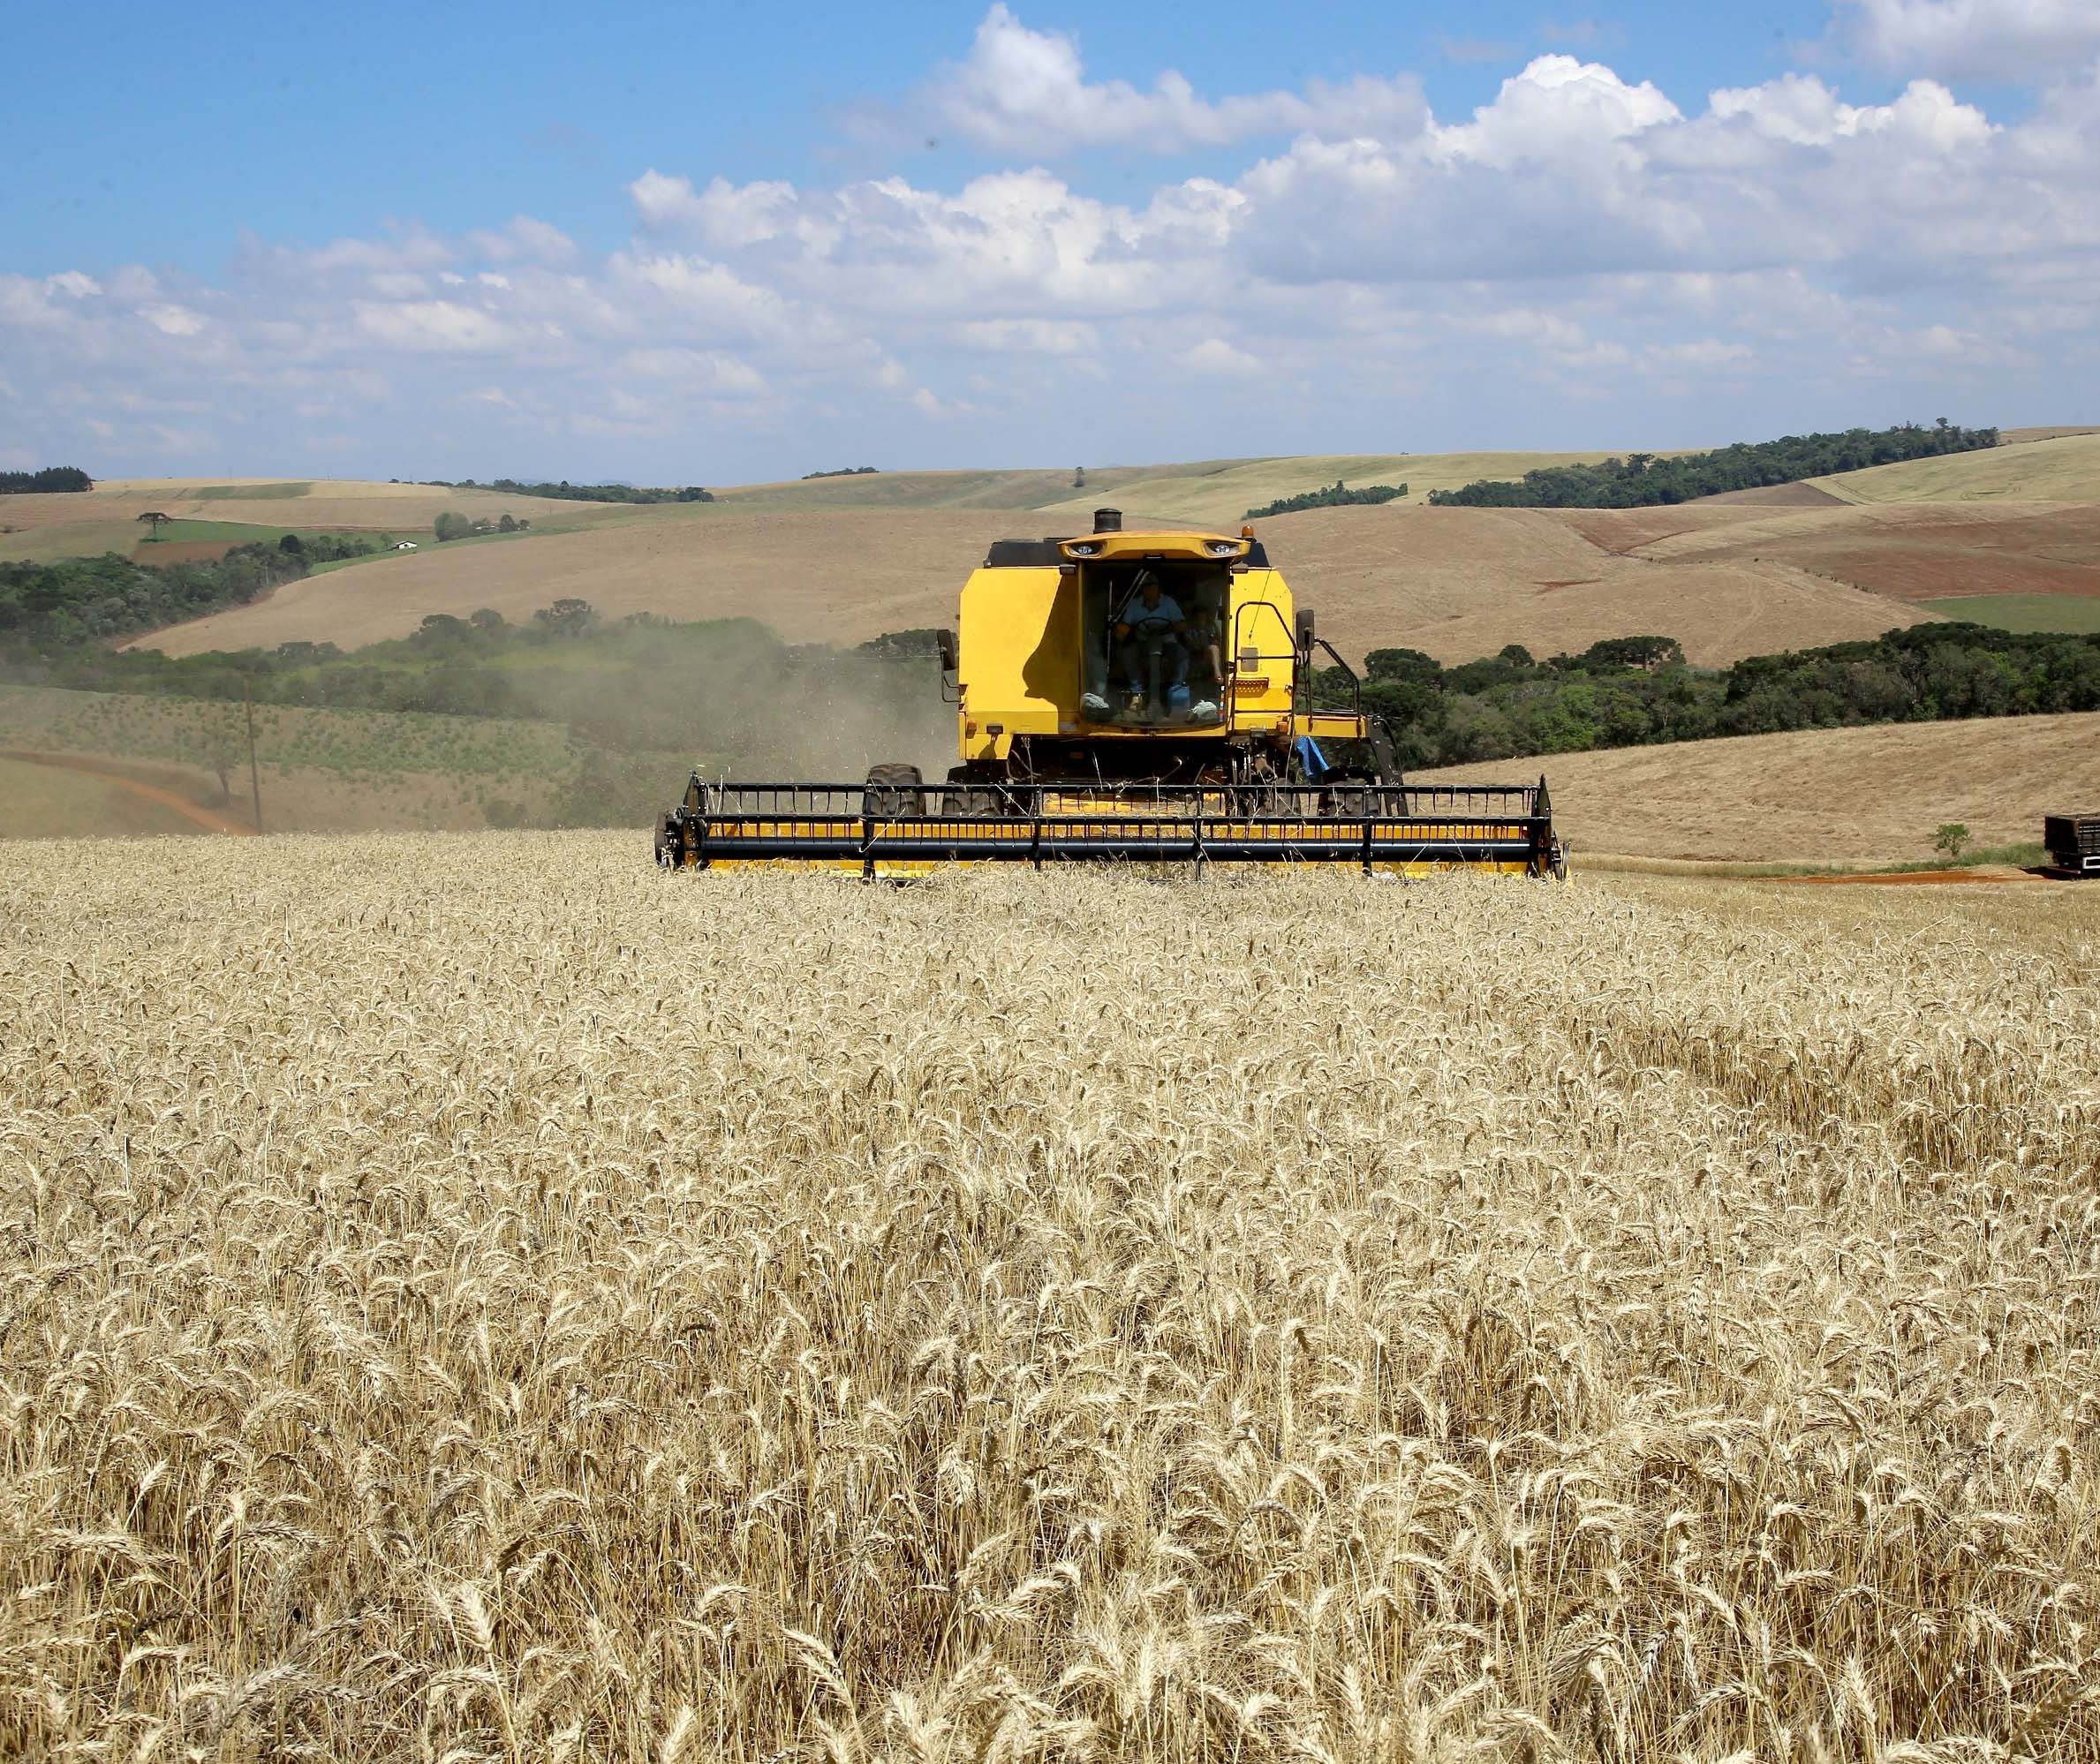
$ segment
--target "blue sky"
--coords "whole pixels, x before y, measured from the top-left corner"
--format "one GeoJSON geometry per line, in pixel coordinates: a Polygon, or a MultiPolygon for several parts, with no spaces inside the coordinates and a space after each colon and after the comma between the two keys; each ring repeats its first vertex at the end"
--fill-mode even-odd
{"type": "Polygon", "coordinates": [[[2095,297],[2100,234],[2100,9],[2087,0],[1860,0],[1730,7],[1140,7],[1012,5],[630,7],[601,24],[570,8],[368,5],[354,19],[279,6],[125,7],[11,19],[0,188],[0,464],[80,463],[105,475],[250,471],[402,476],[523,473],[729,482],[849,463],[967,465],[1455,446],[1672,445],[1944,413],[1968,421],[2076,420],[2100,408],[2095,297]]]}
{"type": "MultiPolygon", "coordinates": [[[[625,234],[622,185],[652,164],[739,182],[907,169],[917,177],[956,177],[989,162],[962,139],[931,153],[909,135],[895,150],[856,140],[849,125],[865,107],[901,104],[933,68],[963,53],[986,10],[977,5],[872,8],[861,4],[627,5],[608,29],[586,25],[570,7],[367,4],[353,28],[317,9],[202,4],[172,26],[164,7],[98,8],[92,38],[65,12],[44,8],[10,24],[9,159],[32,174],[0,188],[0,269],[47,274],[57,259],[90,271],[135,260],[208,273],[223,264],[243,230],[313,244],[413,217],[441,230],[467,230],[517,211],[538,214],[583,242],[611,249],[625,234]]],[[[1168,66],[1219,95],[1409,68],[1420,73],[1439,112],[1469,111],[1530,53],[1556,49],[1603,57],[1626,76],[1681,92],[1748,82],[1795,65],[1794,46],[1820,38],[1828,15],[1816,4],[1738,9],[1643,4],[1598,15],[1497,3],[1466,8],[1348,4],[1320,7],[1312,31],[1296,9],[1241,4],[1205,9],[1200,31],[1147,9],[1085,4],[1023,17],[1080,37],[1090,62],[1141,81],[1168,66]]],[[[1073,161],[1105,185],[1152,176],[1151,158],[1096,152],[1073,161]]],[[[1861,87],[1886,96],[1892,82],[1879,77],[1861,87]]],[[[1216,155],[1175,155],[1182,168],[1216,155]]]]}

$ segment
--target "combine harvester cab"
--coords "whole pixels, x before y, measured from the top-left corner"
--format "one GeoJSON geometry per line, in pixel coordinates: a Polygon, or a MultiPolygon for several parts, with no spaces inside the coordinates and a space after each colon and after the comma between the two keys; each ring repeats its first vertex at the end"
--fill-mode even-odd
{"type": "Polygon", "coordinates": [[[1545,785],[1411,786],[1400,777],[1385,730],[1361,711],[1313,705],[1314,652],[1323,651],[1355,689],[1357,678],[1294,599],[1250,526],[1233,535],[1193,530],[1124,531],[1119,511],[1102,509],[1085,537],[997,542],[963,588],[957,629],[941,634],[942,690],[957,709],[960,763],[937,785],[907,764],[875,765],[861,784],[711,782],[695,772],[682,803],[664,815],[655,835],[659,862],[674,868],[725,869],[756,863],[849,870],[869,877],[909,878],[948,863],[1099,862],[1336,863],[1387,874],[1458,868],[1565,876],[1545,785]]]}

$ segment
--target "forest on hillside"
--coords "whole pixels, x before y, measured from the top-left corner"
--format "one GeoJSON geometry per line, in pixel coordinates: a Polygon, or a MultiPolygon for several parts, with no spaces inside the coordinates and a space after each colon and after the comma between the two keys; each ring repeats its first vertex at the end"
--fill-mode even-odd
{"type": "Polygon", "coordinates": [[[49,467],[35,471],[0,471],[0,494],[71,493],[91,491],[94,483],[87,473],[78,467],[49,467]]]}
{"type": "Polygon", "coordinates": [[[1406,496],[1409,486],[1404,482],[1397,486],[1371,486],[1350,489],[1339,478],[1333,486],[1280,499],[1262,506],[1247,509],[1244,519],[1263,518],[1330,507],[1361,505],[1380,505],[1406,496]]]}
{"type": "MultiPolygon", "coordinates": [[[[1941,622],[1891,631],[1880,638],[1747,659],[1717,670],[1688,666],[1679,645],[1665,636],[1611,639],[1581,653],[1538,660],[1517,645],[1491,657],[1448,668],[1416,649],[1371,651],[1361,688],[1361,706],[1386,723],[1403,766],[1412,769],[1515,757],[1857,725],[2100,710],[2100,636],[2020,635],[1975,624],[1941,622]]],[[[1329,705],[1354,705],[1358,690],[1336,668],[1317,676],[1316,695],[1329,705]]]]}
{"type": "Polygon", "coordinates": [[[1636,452],[1596,464],[1539,468],[1515,480],[1479,480],[1454,490],[1431,490],[1427,499],[1432,505],[1477,507],[1617,508],[1673,504],[1727,492],[1766,487],[1874,466],[1995,447],[2000,440],[1996,427],[1971,429],[1951,426],[1944,417],[1930,427],[1908,423],[1877,432],[1862,429],[1802,435],[1673,456],[1636,452]]]}
{"type": "Polygon", "coordinates": [[[545,499],[643,505],[714,501],[712,493],[700,486],[644,487],[616,483],[573,486],[566,480],[533,482],[501,478],[483,483],[473,479],[419,481],[436,487],[488,490],[545,499]]]}

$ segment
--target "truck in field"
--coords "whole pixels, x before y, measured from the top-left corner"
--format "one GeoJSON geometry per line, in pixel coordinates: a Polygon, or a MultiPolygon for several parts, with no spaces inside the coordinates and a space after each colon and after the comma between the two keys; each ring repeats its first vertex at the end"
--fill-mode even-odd
{"type": "Polygon", "coordinates": [[[2043,841],[2054,868],[2083,877],[2100,878],[2100,808],[2090,812],[2046,816],[2043,841]]]}

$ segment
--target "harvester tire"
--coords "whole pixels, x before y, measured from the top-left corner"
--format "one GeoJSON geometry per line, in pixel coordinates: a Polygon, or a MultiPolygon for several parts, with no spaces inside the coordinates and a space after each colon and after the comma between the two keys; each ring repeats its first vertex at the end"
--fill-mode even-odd
{"type": "Polygon", "coordinates": [[[917,765],[893,763],[874,765],[868,771],[864,800],[864,814],[871,819],[888,820],[924,815],[923,775],[917,765]]]}
{"type": "Polygon", "coordinates": [[[950,769],[947,778],[951,789],[947,800],[946,812],[973,818],[992,818],[1001,814],[1004,806],[1003,793],[991,787],[970,765],[961,765],[950,769]]]}

